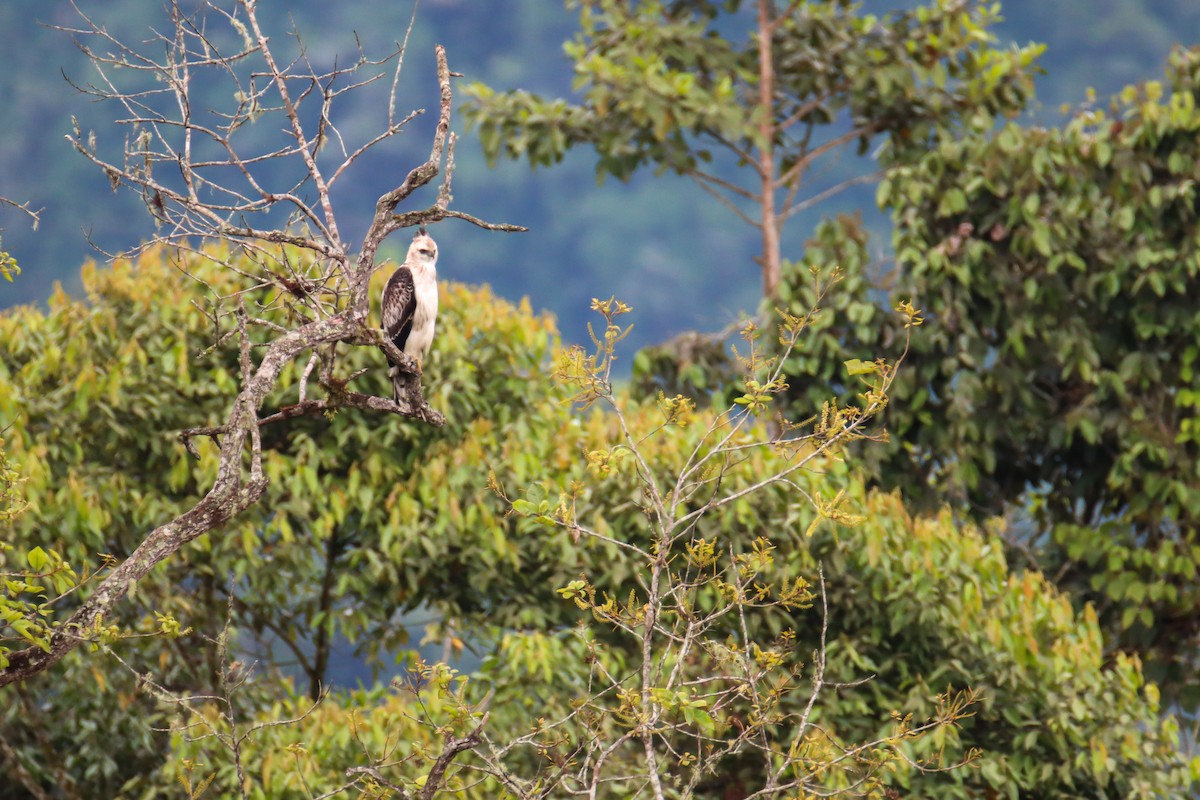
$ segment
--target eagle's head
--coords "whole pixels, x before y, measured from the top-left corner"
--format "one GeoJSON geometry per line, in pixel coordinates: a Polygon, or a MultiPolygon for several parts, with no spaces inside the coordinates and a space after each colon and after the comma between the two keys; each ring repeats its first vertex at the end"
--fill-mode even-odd
{"type": "Polygon", "coordinates": [[[414,266],[419,265],[429,268],[435,268],[437,257],[437,244],[425,231],[423,227],[415,234],[410,245],[405,263],[414,266]]]}

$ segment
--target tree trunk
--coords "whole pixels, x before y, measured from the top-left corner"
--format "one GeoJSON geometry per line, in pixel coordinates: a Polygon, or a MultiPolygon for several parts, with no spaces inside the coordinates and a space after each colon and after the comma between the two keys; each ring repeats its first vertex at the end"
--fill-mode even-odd
{"type": "Polygon", "coordinates": [[[774,74],[771,42],[772,38],[771,0],[759,0],[757,22],[759,42],[759,109],[760,113],[759,132],[760,137],[758,170],[760,174],[761,186],[759,201],[760,207],[760,226],[762,237],[762,250],[761,263],[764,300],[772,300],[777,294],[781,272],[781,256],[775,198],[776,183],[773,145],[775,126],[773,114],[774,74]]]}

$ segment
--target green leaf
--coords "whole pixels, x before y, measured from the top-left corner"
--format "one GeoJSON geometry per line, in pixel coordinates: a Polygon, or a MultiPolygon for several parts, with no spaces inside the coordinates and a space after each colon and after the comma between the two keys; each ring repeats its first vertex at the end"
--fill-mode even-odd
{"type": "Polygon", "coordinates": [[[50,558],[39,545],[26,553],[26,560],[30,570],[36,573],[42,572],[50,563],[50,558]]]}
{"type": "Polygon", "coordinates": [[[869,362],[858,359],[851,359],[844,362],[846,368],[849,375],[854,376],[874,373],[878,370],[875,362],[869,362]]]}

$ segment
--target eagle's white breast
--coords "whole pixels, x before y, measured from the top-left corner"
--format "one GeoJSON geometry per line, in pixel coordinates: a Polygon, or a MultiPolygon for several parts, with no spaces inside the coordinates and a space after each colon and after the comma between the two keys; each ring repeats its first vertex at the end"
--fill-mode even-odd
{"type": "Polygon", "coordinates": [[[437,279],[435,262],[421,258],[413,269],[414,291],[416,303],[412,330],[404,349],[407,354],[416,358],[424,358],[431,346],[434,337],[438,303],[437,279]]]}

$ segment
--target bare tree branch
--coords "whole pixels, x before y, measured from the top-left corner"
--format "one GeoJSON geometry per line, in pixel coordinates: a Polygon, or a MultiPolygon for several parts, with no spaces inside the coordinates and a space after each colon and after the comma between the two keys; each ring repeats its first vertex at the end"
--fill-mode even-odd
{"type": "MultiPolygon", "coordinates": [[[[69,141],[109,177],[115,188],[124,186],[140,193],[159,230],[143,247],[165,244],[193,257],[207,258],[244,285],[223,295],[205,282],[213,297],[202,309],[213,325],[213,350],[237,339],[240,383],[220,425],[187,429],[178,434],[190,454],[200,456],[191,439],[203,435],[216,441],[217,478],[200,502],[154,530],[53,633],[48,650],[30,648],[11,654],[9,665],[0,670],[0,686],[29,678],[48,668],[96,632],[137,580],[192,540],[218,528],[260,500],[266,491],[259,428],[300,417],[348,408],[407,416],[436,426],[445,419],[424,402],[417,365],[368,324],[370,281],[379,248],[388,235],[402,227],[458,218],[489,230],[520,231],[520,226],[490,223],[450,208],[453,158],[451,73],[443,46],[434,48],[440,111],[428,158],[379,198],[371,225],[357,248],[343,240],[330,187],[367,153],[399,132],[419,111],[397,120],[394,112],[396,79],[408,41],[381,62],[360,57],[348,66],[318,67],[310,61],[297,35],[298,54],[283,60],[258,22],[257,0],[237,0],[233,12],[203,4],[193,15],[173,0],[168,7],[172,29],[137,47],[124,43],[76,8],[82,24],[71,31],[97,71],[97,82],[75,87],[99,101],[117,104],[117,123],[130,129],[119,159],[102,156],[95,134],[84,135],[77,125],[69,141]],[[354,375],[339,377],[335,343],[381,348],[412,378],[400,403],[346,389],[354,375]],[[342,95],[376,86],[395,60],[385,128],[356,147],[343,142],[334,114],[342,95]],[[192,87],[199,71],[215,69],[233,85],[234,108],[204,114],[219,125],[202,123],[192,87]],[[248,314],[245,294],[272,286],[279,289],[273,303],[287,302],[295,320],[290,327],[248,314]],[[266,414],[259,414],[288,367],[309,353],[298,400],[266,414]],[[434,207],[399,213],[398,206],[440,174],[445,157],[447,172],[434,207]],[[284,142],[250,137],[248,123],[265,116],[284,120],[284,142]],[[289,186],[269,189],[266,164],[290,168],[289,186]],[[329,140],[337,140],[342,159],[328,172],[318,154],[329,140]],[[319,381],[325,397],[309,397],[307,387],[318,351],[322,355],[319,381]],[[224,53],[208,12],[227,28],[221,41],[241,44],[224,53]],[[221,255],[200,242],[232,242],[232,255],[221,255]],[[251,336],[251,329],[268,332],[265,342],[251,336]]],[[[180,259],[181,272],[193,275],[180,259]]]]}
{"type": "Polygon", "coordinates": [[[32,210],[29,201],[22,203],[18,203],[6,197],[0,196],[0,205],[8,205],[24,213],[32,219],[32,228],[36,231],[40,222],[40,215],[44,209],[32,210]]]}

